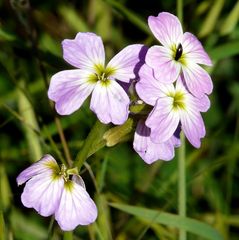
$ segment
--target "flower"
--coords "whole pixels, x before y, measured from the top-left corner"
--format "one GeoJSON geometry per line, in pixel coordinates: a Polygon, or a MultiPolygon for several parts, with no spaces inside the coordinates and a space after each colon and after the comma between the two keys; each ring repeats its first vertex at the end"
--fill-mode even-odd
{"type": "Polygon", "coordinates": [[[179,147],[180,145],[180,139],[177,137],[173,135],[170,139],[165,142],[161,143],[155,143],[151,140],[150,135],[151,130],[145,125],[145,121],[142,119],[138,122],[134,136],[133,148],[140,156],[146,163],[150,164],[158,160],[163,160],[167,161],[170,160],[174,158],[174,147],[179,147]]]}
{"type": "Polygon", "coordinates": [[[136,85],[136,90],[140,98],[148,104],[154,106],[145,122],[147,127],[149,127],[151,131],[150,138],[155,143],[164,143],[170,139],[174,135],[176,130],[180,127],[189,141],[194,147],[199,148],[200,146],[200,139],[205,136],[205,128],[203,120],[200,113],[207,111],[210,105],[210,102],[207,95],[203,95],[200,99],[195,97],[189,93],[184,84],[184,80],[183,76],[179,76],[175,86],[172,84],[164,84],[160,82],[153,77],[153,70],[145,64],[139,71],[140,80],[136,85]]]}
{"type": "Polygon", "coordinates": [[[167,12],[161,12],[157,17],[151,16],[148,19],[148,23],[151,30],[155,37],[161,42],[163,46],[153,46],[149,49],[145,60],[147,65],[151,67],[153,70],[155,78],[164,83],[171,83],[177,80],[179,75],[182,72],[188,90],[196,97],[202,97],[203,94],[211,94],[213,86],[211,79],[208,73],[201,67],[197,64],[202,64],[211,66],[212,62],[199,41],[194,35],[188,32],[183,33],[181,24],[177,17],[167,12]]]}
{"type": "Polygon", "coordinates": [[[65,40],[62,42],[64,59],[70,64],[79,69],[61,71],[52,76],[48,92],[48,97],[52,100],[56,102],[56,111],[62,115],[68,115],[79,109],[88,96],[92,93],[90,108],[97,116],[101,122],[107,124],[111,122],[117,125],[123,124],[128,119],[129,110],[128,110],[130,101],[128,96],[124,90],[117,81],[126,82],[127,84],[130,80],[135,78],[134,68],[139,61],[139,54],[143,45],[139,44],[129,45],[122,50],[110,60],[105,68],[105,53],[102,39],[94,33],[78,33],[74,40],[65,40]]]}
{"type": "Polygon", "coordinates": [[[21,200],[24,206],[29,208],[33,208],[41,215],[46,217],[54,214],[55,218],[62,230],[66,231],[70,231],[79,225],[87,225],[95,221],[97,216],[97,209],[95,204],[87,192],[82,178],[78,175],[73,175],[70,180],[70,170],[67,171],[64,165],[60,169],[54,158],[50,155],[45,155],[44,157],[20,173],[17,179],[18,186],[26,182],[23,192],[21,196],[21,200]]]}

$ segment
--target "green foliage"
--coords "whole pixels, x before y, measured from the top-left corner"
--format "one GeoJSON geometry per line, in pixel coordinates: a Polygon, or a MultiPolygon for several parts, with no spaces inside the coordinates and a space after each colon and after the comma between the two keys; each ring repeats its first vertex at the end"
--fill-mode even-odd
{"type": "MultiPolygon", "coordinates": [[[[132,141],[137,120],[133,114],[151,111],[144,104],[138,105],[132,104],[130,109],[132,113],[128,121],[123,126],[104,125],[97,121],[95,116],[89,109],[89,101],[86,101],[80,110],[70,116],[57,116],[54,109],[47,96],[48,85],[52,75],[58,71],[73,68],[62,59],[61,40],[74,37],[78,31],[91,31],[101,36],[105,44],[108,60],[127,44],[140,43],[150,46],[158,43],[147,26],[147,17],[165,11],[176,14],[176,1],[131,1],[127,0],[53,1],[13,1],[6,3],[0,0],[0,178],[0,239],[34,240],[41,239],[67,239],[138,240],[142,239],[153,240],[157,239],[172,240],[178,239],[178,231],[182,229],[188,231],[188,239],[237,240],[239,233],[239,187],[238,183],[239,161],[239,63],[239,1],[210,0],[198,1],[183,1],[184,30],[197,34],[213,60],[214,66],[206,69],[211,73],[214,85],[214,91],[210,97],[211,109],[203,115],[205,122],[207,134],[200,149],[194,149],[188,144],[186,148],[186,169],[187,217],[179,217],[177,206],[178,197],[177,186],[177,164],[178,152],[173,160],[169,162],[160,161],[147,166],[132,148],[132,141]],[[69,150],[71,160],[76,160],[75,165],[81,167],[80,173],[85,181],[87,190],[95,201],[99,210],[97,222],[88,227],[80,226],[72,233],[63,233],[51,219],[39,216],[33,209],[24,208],[20,200],[22,187],[16,187],[16,177],[20,172],[45,153],[50,153],[59,161],[66,161],[67,147],[69,150]]],[[[137,96],[133,95],[133,101],[137,100],[137,96]]]]}

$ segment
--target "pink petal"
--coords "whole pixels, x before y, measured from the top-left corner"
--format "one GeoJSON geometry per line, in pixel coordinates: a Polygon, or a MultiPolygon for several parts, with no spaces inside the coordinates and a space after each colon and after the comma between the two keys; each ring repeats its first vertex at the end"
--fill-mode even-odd
{"type": "Polygon", "coordinates": [[[198,39],[192,34],[188,32],[185,32],[183,36],[182,44],[183,48],[183,54],[185,54],[186,59],[189,59],[186,61],[193,61],[193,62],[210,66],[212,65],[211,59],[205,51],[202,45],[198,39]]]}
{"type": "Polygon", "coordinates": [[[207,95],[204,95],[200,98],[195,98],[194,100],[196,105],[198,109],[198,111],[203,112],[209,111],[208,110],[210,107],[210,101],[207,95]]]}
{"type": "Polygon", "coordinates": [[[181,68],[181,64],[178,62],[173,60],[172,54],[171,51],[164,47],[160,46],[154,46],[150,48],[149,49],[146,55],[145,61],[147,65],[153,69],[154,75],[156,79],[163,83],[173,83],[177,78],[180,72],[181,68]]]}
{"type": "Polygon", "coordinates": [[[205,128],[202,117],[197,109],[194,109],[197,107],[192,107],[191,106],[190,111],[181,112],[180,117],[181,123],[182,125],[182,129],[185,134],[185,135],[189,141],[194,147],[199,148],[201,144],[201,143],[200,139],[204,137],[206,133],[205,128]]]}
{"type": "Polygon", "coordinates": [[[93,73],[83,70],[65,70],[67,71],[62,71],[52,76],[48,92],[48,97],[52,100],[56,102],[56,110],[59,114],[64,115],[68,115],[74,112],[79,109],[85,100],[90,94],[94,90],[95,82],[90,81],[90,76],[91,78],[93,73]]]}
{"type": "Polygon", "coordinates": [[[49,216],[53,214],[58,206],[61,196],[63,188],[64,181],[63,178],[57,178],[51,174],[47,173],[43,173],[35,176],[30,179],[26,184],[23,192],[21,196],[21,200],[24,206],[30,208],[34,208],[40,215],[45,216],[49,216]]]}
{"type": "Polygon", "coordinates": [[[148,23],[151,30],[154,35],[161,43],[163,45],[169,48],[174,44],[178,45],[183,34],[183,32],[181,24],[177,17],[171,14],[166,12],[161,12],[157,17],[151,16],[148,19],[148,23]]]}
{"type": "Polygon", "coordinates": [[[91,71],[95,71],[95,65],[99,65],[104,66],[105,62],[105,53],[103,43],[101,37],[97,36],[96,34],[87,32],[88,33],[78,33],[76,37],[72,40],[67,39],[62,42],[63,52],[63,56],[66,61],[73,66],[77,68],[87,69],[91,71]]]}
{"type": "MultiPolygon", "coordinates": [[[[75,229],[79,225],[87,225],[92,223],[96,220],[97,216],[97,209],[95,204],[86,191],[83,187],[74,182],[70,182],[71,185],[69,186],[66,185],[63,189],[61,200],[58,208],[55,214],[55,218],[58,223],[60,227],[63,231],[70,231],[75,229]]],[[[65,183],[68,184],[70,183],[65,183]]]]}
{"type": "Polygon", "coordinates": [[[31,178],[39,174],[44,173],[52,173],[54,169],[59,169],[59,168],[55,160],[51,155],[47,154],[38,161],[33,164],[20,173],[17,178],[17,184],[20,185],[24,183],[30,179],[31,178]]]}
{"type": "Polygon", "coordinates": [[[213,86],[211,78],[207,72],[201,67],[195,63],[191,62],[192,63],[187,63],[187,65],[182,67],[183,75],[187,86],[189,91],[195,96],[199,98],[204,96],[202,95],[206,94],[208,95],[212,92],[213,86]]]}
{"type": "Polygon", "coordinates": [[[161,83],[153,77],[153,70],[145,64],[140,68],[139,73],[139,82],[137,82],[136,87],[136,89],[137,93],[142,100],[148,104],[154,106],[157,100],[161,95],[162,97],[162,90],[164,87],[162,83],[161,83]]]}
{"type": "Polygon", "coordinates": [[[172,103],[173,99],[169,97],[163,97],[165,98],[160,98],[158,99],[154,108],[151,112],[146,121],[146,125],[151,129],[151,140],[156,143],[163,143],[170,139],[173,135],[177,128],[179,123],[179,115],[177,111],[173,111],[172,107],[172,103]]]}
{"type": "Polygon", "coordinates": [[[137,125],[136,131],[135,132],[133,145],[134,149],[146,163],[150,164],[158,160],[163,160],[167,161],[172,159],[174,156],[174,146],[172,143],[172,141],[168,141],[164,143],[159,143],[157,144],[151,141],[150,136],[150,130],[145,124],[143,120],[140,120],[137,125]]]}
{"type": "Polygon", "coordinates": [[[94,112],[95,112],[99,120],[103,123],[107,124],[111,122],[114,124],[118,125],[122,124],[127,120],[128,116],[129,110],[128,111],[130,101],[128,96],[121,86],[115,81],[109,79],[107,83],[99,81],[97,83],[92,95],[90,106],[90,109],[94,112]]]}
{"type": "Polygon", "coordinates": [[[135,69],[137,65],[140,61],[140,53],[144,45],[140,44],[133,44],[135,45],[130,45],[126,47],[113,57],[109,63],[108,62],[107,68],[114,69],[115,72],[113,73],[112,77],[117,80],[124,82],[130,82],[130,80],[135,78],[135,69]]]}

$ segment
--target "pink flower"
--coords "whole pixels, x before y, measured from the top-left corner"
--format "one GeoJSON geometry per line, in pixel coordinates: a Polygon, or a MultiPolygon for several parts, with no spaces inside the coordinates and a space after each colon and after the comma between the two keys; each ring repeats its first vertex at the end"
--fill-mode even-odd
{"type": "Polygon", "coordinates": [[[67,70],[59,72],[52,76],[48,92],[49,98],[56,102],[56,111],[62,115],[68,115],[79,109],[88,96],[92,93],[90,108],[97,116],[101,122],[107,124],[111,122],[115,124],[122,124],[128,119],[129,110],[128,110],[130,101],[128,96],[124,90],[117,81],[129,83],[131,79],[135,79],[135,67],[139,60],[139,54],[143,45],[138,44],[127,46],[109,61],[106,67],[105,64],[105,53],[102,39],[94,33],[78,33],[74,40],[65,40],[62,42],[64,59],[70,64],[79,69],[71,70],[67,70]]]}
{"type": "Polygon", "coordinates": [[[177,128],[180,127],[189,141],[194,147],[199,148],[200,146],[200,139],[205,136],[205,128],[203,120],[200,113],[207,111],[210,105],[210,101],[206,95],[204,95],[199,99],[190,94],[183,84],[183,77],[179,76],[175,86],[172,84],[165,84],[160,82],[153,77],[153,70],[145,64],[139,71],[140,80],[136,85],[136,89],[139,96],[142,100],[154,107],[146,120],[146,126],[151,129],[150,137],[153,143],[164,143],[170,140],[170,138],[174,135],[177,128]]]}
{"type": "Polygon", "coordinates": [[[188,32],[183,33],[181,24],[177,17],[167,12],[161,12],[157,17],[151,16],[148,19],[148,23],[151,30],[155,37],[161,42],[162,46],[154,46],[149,49],[145,60],[147,65],[152,67],[155,78],[164,83],[172,83],[177,80],[180,73],[182,74],[188,89],[195,97],[202,97],[203,94],[211,94],[213,86],[211,79],[208,73],[201,67],[197,64],[202,64],[211,66],[212,62],[199,41],[194,35],[188,32]]]}
{"type": "Polygon", "coordinates": [[[41,215],[46,217],[54,214],[56,220],[63,231],[70,231],[79,225],[88,225],[95,221],[97,216],[97,209],[95,204],[87,192],[82,178],[78,175],[73,175],[71,179],[68,172],[63,164],[61,170],[52,155],[46,155],[37,162],[33,164],[22,172],[20,174],[17,178],[18,186],[26,182],[23,192],[21,196],[21,200],[24,206],[29,208],[33,208],[41,215]]]}
{"type": "Polygon", "coordinates": [[[134,149],[139,155],[146,163],[150,164],[158,160],[163,160],[167,161],[173,159],[174,157],[174,147],[179,147],[180,145],[180,139],[173,135],[170,139],[165,142],[161,143],[155,143],[151,140],[150,136],[151,130],[145,125],[145,121],[144,120],[140,120],[137,125],[136,130],[134,136],[134,140],[133,145],[134,149]]]}

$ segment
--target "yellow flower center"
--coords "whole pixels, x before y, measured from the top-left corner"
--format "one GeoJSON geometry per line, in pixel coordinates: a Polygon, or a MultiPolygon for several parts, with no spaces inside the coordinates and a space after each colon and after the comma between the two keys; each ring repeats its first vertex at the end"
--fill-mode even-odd
{"type": "Polygon", "coordinates": [[[176,92],[174,93],[169,93],[168,96],[173,98],[173,102],[172,106],[174,110],[186,109],[185,108],[185,94],[182,92],[176,92]]]}
{"type": "Polygon", "coordinates": [[[183,48],[181,43],[179,43],[177,47],[176,44],[172,45],[171,49],[172,51],[172,57],[175,61],[179,62],[184,65],[185,65],[185,54],[183,52],[183,48]]]}
{"type": "Polygon", "coordinates": [[[115,70],[116,69],[107,67],[106,68],[102,65],[95,65],[95,73],[91,75],[89,81],[93,83],[95,83],[99,81],[100,81],[102,85],[108,85],[110,81],[109,82],[109,77],[114,74],[115,70]]]}

